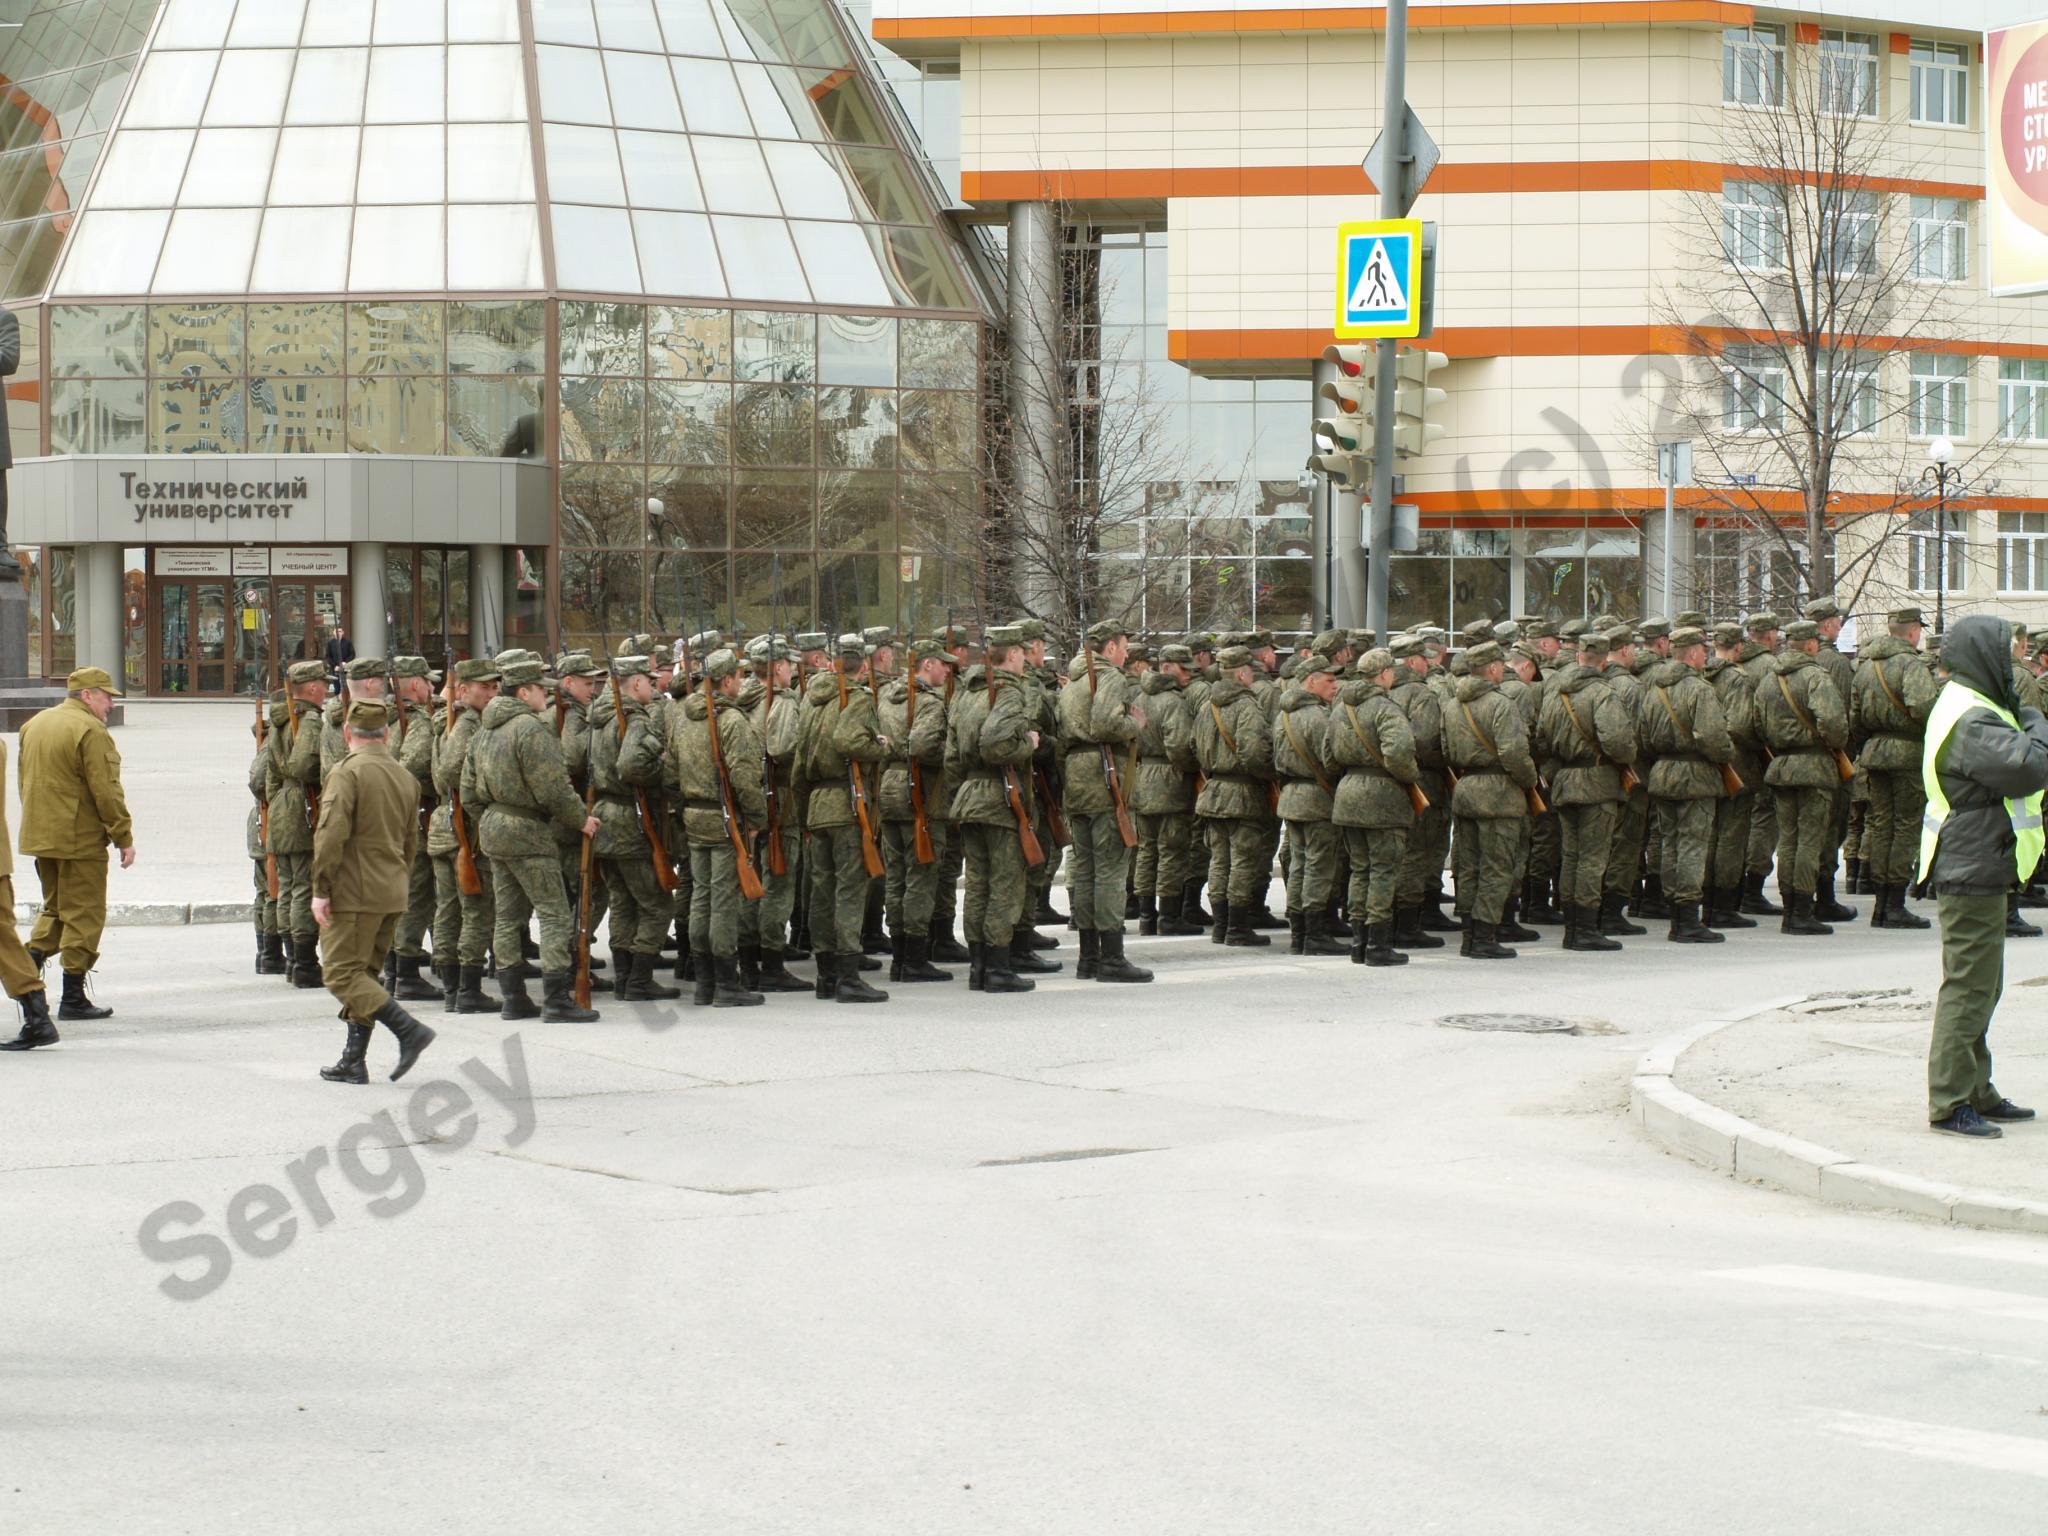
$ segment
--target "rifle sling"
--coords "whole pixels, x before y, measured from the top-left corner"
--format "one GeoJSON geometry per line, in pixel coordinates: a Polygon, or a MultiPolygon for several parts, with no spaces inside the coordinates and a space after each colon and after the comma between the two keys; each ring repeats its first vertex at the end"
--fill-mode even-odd
{"type": "MultiPolygon", "coordinates": [[[[1776,674],[1776,680],[1782,695],[1800,723],[1813,738],[1813,750],[1834,751],[1819,731],[1812,717],[1795,698],[1786,681],[1783,672],[1776,674]]],[[[1802,750],[1800,747],[1788,750],[1802,750]]]]}
{"type": "Polygon", "coordinates": [[[1334,789],[1323,775],[1314,758],[1303,750],[1292,728],[1289,711],[1281,710],[1280,717],[1284,732],[1292,749],[1302,760],[1311,764],[1315,782],[1325,795],[1334,796],[1334,789]]]}

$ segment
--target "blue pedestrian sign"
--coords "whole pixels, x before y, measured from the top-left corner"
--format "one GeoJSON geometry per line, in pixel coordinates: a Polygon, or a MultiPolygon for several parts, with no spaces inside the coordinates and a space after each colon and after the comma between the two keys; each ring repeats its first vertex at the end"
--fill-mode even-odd
{"type": "Polygon", "coordinates": [[[1414,338],[1421,328],[1422,223],[1416,219],[1342,222],[1338,230],[1335,335],[1342,339],[1414,338]]]}

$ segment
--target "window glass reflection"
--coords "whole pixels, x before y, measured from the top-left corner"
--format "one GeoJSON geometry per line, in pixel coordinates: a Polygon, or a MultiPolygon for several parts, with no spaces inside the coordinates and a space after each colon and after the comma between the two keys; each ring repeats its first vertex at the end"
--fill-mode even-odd
{"type": "Polygon", "coordinates": [[[348,305],[348,345],[350,370],[355,373],[437,373],[442,370],[444,305],[430,301],[383,301],[348,305]]]}
{"type": "Polygon", "coordinates": [[[654,461],[677,464],[723,465],[731,461],[732,389],[728,383],[653,381],[648,386],[648,457],[654,461]]]}
{"type": "Polygon", "coordinates": [[[636,375],[643,372],[643,344],[647,311],[639,304],[563,300],[559,306],[561,372],[579,374],[636,375]]]}
{"type": "Polygon", "coordinates": [[[58,377],[70,375],[102,377],[139,378],[144,374],[147,329],[143,305],[59,306],[51,307],[51,375],[58,377]]]}
{"type": "Polygon", "coordinates": [[[657,466],[649,471],[649,496],[662,504],[660,513],[649,510],[649,539],[654,545],[702,549],[723,549],[731,543],[731,484],[728,472],[722,469],[657,466]]]}
{"type": "Polygon", "coordinates": [[[539,452],[540,437],[541,383],[535,378],[501,378],[465,375],[449,379],[448,451],[462,457],[531,458],[539,452]]]}
{"type": "Polygon", "coordinates": [[[888,390],[842,387],[820,388],[817,400],[820,463],[828,467],[892,469],[897,459],[896,394],[888,390]]]}
{"type": "Polygon", "coordinates": [[[820,476],[818,491],[818,542],[820,549],[881,551],[894,548],[896,541],[895,512],[895,477],[887,473],[834,473],[820,476]]]}
{"type": "Polygon", "coordinates": [[[728,379],[732,377],[733,335],[732,314],[730,310],[653,305],[648,312],[648,366],[653,375],[684,379],[728,379]]]}
{"type": "Polygon", "coordinates": [[[642,473],[638,468],[577,465],[562,469],[562,538],[564,545],[640,548],[645,515],[642,473]]]}
{"type": "Polygon", "coordinates": [[[564,377],[561,382],[560,449],[563,461],[644,461],[643,445],[644,385],[636,379],[564,377]]]}
{"type": "Polygon", "coordinates": [[[452,374],[537,374],[542,370],[546,344],[546,306],[540,299],[495,300],[451,301],[446,310],[448,371],[452,374]]]}
{"type": "Polygon", "coordinates": [[[939,471],[967,469],[973,467],[977,437],[972,394],[928,391],[904,391],[901,402],[903,466],[908,470],[939,471]]]}
{"type": "Polygon", "coordinates": [[[343,370],[344,328],[343,305],[333,303],[253,304],[247,313],[249,366],[251,374],[322,376],[338,376],[343,370]]]}
{"type": "Polygon", "coordinates": [[[137,453],[146,449],[146,384],[141,380],[59,380],[51,385],[50,441],[52,454],[137,453]]]}
{"type": "Polygon", "coordinates": [[[252,422],[250,444],[251,452],[284,454],[345,452],[347,445],[343,382],[336,378],[252,378],[248,390],[252,422]]]}
{"type": "Polygon", "coordinates": [[[348,447],[350,452],[419,455],[439,455],[442,451],[446,388],[443,379],[416,377],[361,377],[349,379],[348,406],[348,447]]]}
{"type": "Polygon", "coordinates": [[[744,549],[811,549],[814,541],[813,499],[815,479],[809,472],[788,470],[742,470],[737,474],[734,487],[734,547],[744,549]]]}
{"type": "Polygon", "coordinates": [[[743,384],[736,386],[734,402],[734,451],[736,462],[745,465],[806,465],[812,463],[812,399],[809,387],[771,384],[743,384]]]}
{"type": "Polygon", "coordinates": [[[150,385],[149,451],[153,453],[229,453],[246,451],[247,433],[244,390],[240,379],[192,378],[157,380],[150,385]]]}
{"type": "Polygon", "coordinates": [[[812,314],[782,311],[738,311],[733,314],[735,377],[742,380],[766,380],[780,382],[807,382],[816,378],[816,319],[812,314]]]}
{"type": "Polygon", "coordinates": [[[237,304],[160,304],[149,307],[149,356],[151,373],[158,376],[181,375],[189,377],[239,375],[244,369],[244,308],[237,304]]]}
{"type": "Polygon", "coordinates": [[[907,387],[973,389],[978,370],[979,330],[977,322],[906,318],[900,322],[902,357],[902,383],[907,387]]]}

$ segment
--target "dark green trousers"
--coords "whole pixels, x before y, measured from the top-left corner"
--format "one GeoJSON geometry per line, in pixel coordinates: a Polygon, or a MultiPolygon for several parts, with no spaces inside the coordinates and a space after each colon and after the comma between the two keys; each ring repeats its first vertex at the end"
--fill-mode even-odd
{"type": "Polygon", "coordinates": [[[1667,899],[1689,903],[1701,902],[1713,835],[1715,800],[1706,798],[1692,799],[1654,798],[1653,802],[1660,843],[1658,863],[1649,866],[1660,875],[1667,899]]]}
{"type": "Polygon", "coordinates": [[[1123,931],[1125,905],[1129,884],[1131,851],[1122,842],[1113,810],[1094,814],[1069,815],[1068,824],[1072,842],[1069,852],[1069,890],[1072,914],[1078,931],[1123,931]]]}
{"type": "Polygon", "coordinates": [[[1024,911],[1029,882],[1016,824],[968,822],[951,824],[963,852],[964,888],[962,903],[963,930],[966,941],[1006,948],[1024,911]]]}
{"type": "Polygon", "coordinates": [[[614,949],[659,956],[672,917],[669,896],[661,889],[649,849],[646,845],[624,857],[599,860],[603,882],[609,893],[610,937],[614,949]]]}
{"type": "Polygon", "coordinates": [[[1291,855],[1285,882],[1289,910],[1302,911],[1322,911],[1332,899],[1340,856],[1341,836],[1334,824],[1327,821],[1294,821],[1286,823],[1286,833],[1291,855]]]}
{"type": "Polygon", "coordinates": [[[1135,816],[1140,838],[1134,873],[1135,887],[1141,895],[1155,892],[1160,900],[1178,903],[1181,891],[1190,878],[1190,852],[1196,820],[1190,811],[1135,816]]]}
{"type": "Polygon", "coordinates": [[[1209,852],[1208,883],[1212,901],[1219,896],[1234,908],[1247,908],[1265,901],[1271,878],[1271,856],[1266,850],[1266,830],[1256,819],[1204,818],[1203,826],[1209,852]]]}
{"type": "Polygon", "coordinates": [[[1870,771],[1862,853],[1871,870],[1871,878],[1879,884],[1904,886],[1913,883],[1919,850],[1922,817],[1926,804],[1923,780],[1919,771],[1870,771]]]}
{"type": "Polygon", "coordinates": [[[915,822],[888,820],[882,824],[882,849],[885,866],[885,896],[888,931],[893,935],[928,937],[935,904],[941,862],[937,855],[943,828],[941,823],[927,823],[935,857],[931,864],[920,864],[916,858],[915,822]]]}
{"type": "Polygon", "coordinates": [[[765,890],[760,901],[745,904],[741,920],[741,943],[758,944],[766,951],[780,954],[786,945],[789,921],[800,889],[802,834],[795,826],[785,823],[780,833],[786,870],[780,877],[771,873],[768,863],[768,841],[764,829],[757,829],[753,837],[756,866],[765,890]]]}
{"type": "Polygon", "coordinates": [[[861,948],[861,934],[870,876],[866,873],[858,826],[850,824],[812,829],[806,852],[809,881],[809,911],[812,948],[820,954],[857,954],[861,948]]]}
{"type": "Polygon", "coordinates": [[[2007,904],[2005,895],[1940,895],[1936,898],[1942,945],[1942,978],[1938,992],[1928,1058],[1929,1121],[1945,1119],[1966,1103],[1980,1111],[1995,1108],[2002,1097],[1991,1083],[1991,1056],[1986,1039],[1991,1018],[2002,993],[2007,904]]]}
{"type": "Polygon", "coordinates": [[[1454,850],[1455,912],[1483,923],[1499,924],[1507,901],[1518,890],[1526,858],[1530,819],[1525,816],[1501,818],[1456,816],[1456,842],[1454,850]]]}
{"type": "Polygon", "coordinates": [[[729,841],[714,844],[692,844],[688,852],[692,876],[692,903],[688,931],[692,951],[727,958],[737,953],[743,900],[738,882],[736,856],[729,841]]]}
{"type": "Polygon", "coordinates": [[[1348,857],[1347,917],[1354,923],[1378,924],[1392,921],[1398,880],[1410,834],[1406,828],[1369,828],[1346,826],[1335,829],[1341,835],[1348,857]]]}
{"type": "Polygon", "coordinates": [[[1614,826],[1621,808],[1617,801],[1559,806],[1557,813],[1561,832],[1560,902],[1582,908],[1598,908],[1605,889],[1606,872],[1614,841],[1614,826]]]}
{"type": "Polygon", "coordinates": [[[1646,788],[1640,783],[1617,805],[1617,814],[1605,877],[1604,891],[1609,895],[1627,895],[1632,893],[1641,865],[1651,817],[1650,801],[1646,788]]]}
{"type": "Polygon", "coordinates": [[[1832,834],[1836,795],[1830,789],[1819,787],[1779,787],[1773,790],[1778,827],[1778,862],[1780,883],[1786,890],[1807,894],[1815,892],[1825,866],[1826,853],[1832,834]]]}

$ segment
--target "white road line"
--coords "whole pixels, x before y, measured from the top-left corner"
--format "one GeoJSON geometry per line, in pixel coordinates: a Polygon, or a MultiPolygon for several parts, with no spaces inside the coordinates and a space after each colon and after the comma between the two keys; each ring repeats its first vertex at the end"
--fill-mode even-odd
{"type": "Polygon", "coordinates": [[[1791,1265],[1772,1265],[1709,1272],[1718,1278],[1861,1300],[2048,1323],[2048,1298],[1992,1289],[1924,1281],[1847,1270],[1791,1265]]]}
{"type": "Polygon", "coordinates": [[[1955,1244],[1942,1249],[1944,1253],[1961,1256],[1992,1259],[2048,1268],[2048,1244],[2033,1238],[2015,1237],[2010,1239],[1986,1239],[1955,1244]]]}
{"type": "Polygon", "coordinates": [[[1849,1412],[1837,1411],[1822,1426],[1830,1432],[1861,1443],[1869,1448],[1982,1469],[2048,1479],[2048,1440],[1849,1412]]]}

